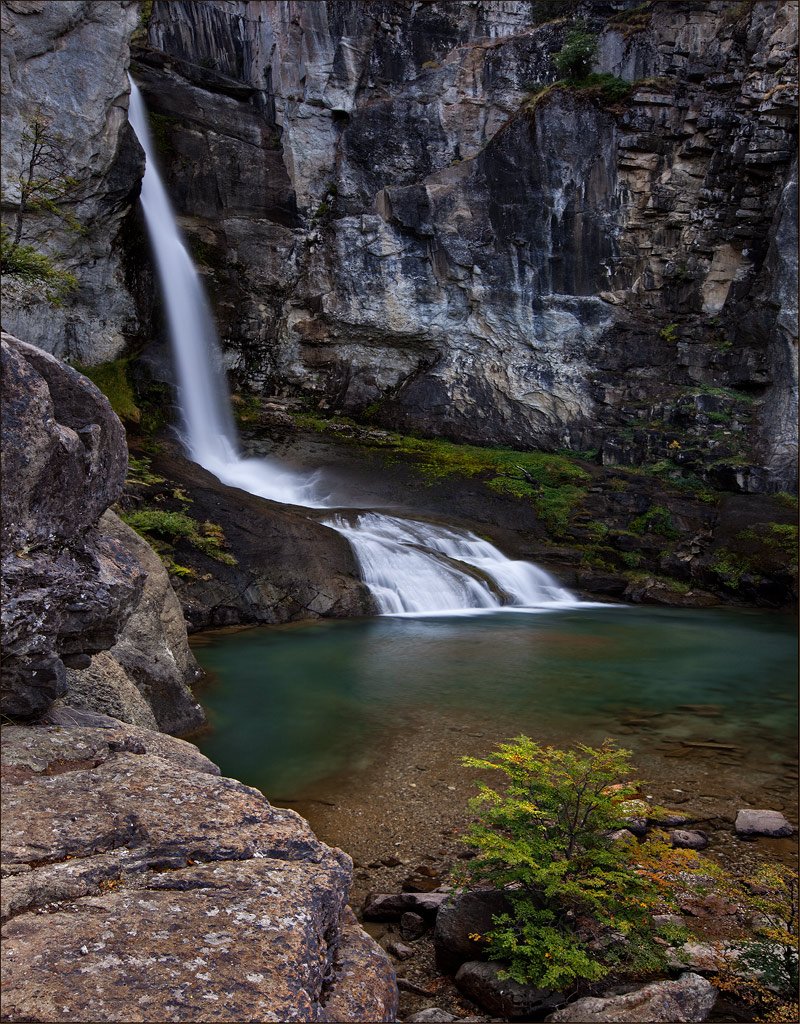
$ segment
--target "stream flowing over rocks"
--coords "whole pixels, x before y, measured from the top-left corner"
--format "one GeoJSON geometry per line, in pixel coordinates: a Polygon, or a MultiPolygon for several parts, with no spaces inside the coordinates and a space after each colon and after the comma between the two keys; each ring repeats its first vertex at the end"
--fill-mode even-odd
{"type": "Polygon", "coordinates": [[[361,929],[347,904],[353,866],[349,856],[320,842],[297,813],[273,808],[261,793],[221,774],[193,745],[155,730],[186,732],[204,721],[188,685],[199,672],[189,650],[181,609],[159,557],[107,507],[120,495],[127,465],[124,431],[105,398],[89,381],[51,355],[3,333],[3,625],[7,645],[3,665],[3,712],[6,717],[37,720],[2,729],[3,1020],[208,1020],[337,1021],[389,1021],[395,1018],[397,987],[388,957],[361,929]]]}

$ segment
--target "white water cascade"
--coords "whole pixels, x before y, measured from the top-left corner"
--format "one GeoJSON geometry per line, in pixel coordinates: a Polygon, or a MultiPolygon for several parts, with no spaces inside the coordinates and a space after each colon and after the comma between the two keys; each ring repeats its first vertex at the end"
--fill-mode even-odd
{"type": "MultiPolygon", "coordinates": [[[[273,460],[242,457],[227,390],[220,346],[204,290],[182,238],[165,189],[158,172],[144,102],[132,79],[128,118],[146,155],[141,201],[159,275],[178,380],[178,399],[183,425],[183,441],[191,458],[226,484],[278,502],[316,508],[330,507],[320,490],[317,473],[304,477],[273,460]]],[[[580,603],[547,573],[528,562],[508,560],[497,548],[469,532],[374,512],[337,513],[324,522],[348,539],[379,611],[384,614],[420,614],[487,611],[510,607],[521,609],[569,607],[580,603]]]]}

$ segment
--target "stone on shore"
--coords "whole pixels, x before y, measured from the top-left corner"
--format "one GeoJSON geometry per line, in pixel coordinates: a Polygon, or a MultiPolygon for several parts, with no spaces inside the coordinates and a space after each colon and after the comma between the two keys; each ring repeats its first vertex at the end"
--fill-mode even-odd
{"type": "Polygon", "coordinates": [[[447,892],[432,892],[428,893],[405,892],[393,894],[370,894],[365,901],[363,912],[364,919],[378,921],[392,920],[398,918],[407,911],[412,911],[427,916],[432,916],[437,913],[442,905],[451,895],[447,892]]]}
{"type": "Polygon", "coordinates": [[[443,904],[437,915],[434,936],[437,969],[445,973],[454,974],[462,963],[482,957],[485,946],[480,940],[472,939],[472,935],[483,935],[492,930],[494,916],[510,912],[511,906],[507,897],[503,892],[495,889],[469,891],[456,896],[443,904]]]}
{"type": "Polygon", "coordinates": [[[782,814],[778,811],[766,809],[740,809],[735,820],[735,832],[741,836],[760,836],[778,838],[791,836],[795,830],[782,814]]]}
{"type": "Polygon", "coordinates": [[[625,1024],[629,1022],[648,1022],[652,1024],[682,1024],[686,1022],[701,1022],[707,1019],[716,1001],[717,993],[714,987],[705,979],[694,973],[686,973],[675,981],[657,981],[622,995],[582,998],[548,1016],[546,1020],[552,1022],[580,1022],[584,1024],[595,1022],[610,1022],[614,1024],[625,1024]]]}
{"type": "Polygon", "coordinates": [[[700,850],[704,849],[710,844],[707,835],[700,831],[676,829],[670,832],[671,843],[674,848],[685,849],[700,850]]]}

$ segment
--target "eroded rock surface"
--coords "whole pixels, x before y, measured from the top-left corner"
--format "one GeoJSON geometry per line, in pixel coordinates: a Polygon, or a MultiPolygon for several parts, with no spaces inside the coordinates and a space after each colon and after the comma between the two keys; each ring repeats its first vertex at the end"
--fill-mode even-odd
{"type": "Polygon", "coordinates": [[[3,737],[4,1011],[6,1020],[228,1021],[393,1021],[397,992],[389,960],[358,926],[346,905],[352,866],[348,856],[319,842],[297,813],[273,808],[260,793],[236,781],[219,777],[217,768],[188,743],[100,716],[61,708],[46,725],[5,727],[3,737]]]}
{"type": "Polygon", "coordinates": [[[655,1022],[669,1023],[706,1021],[717,999],[716,989],[705,979],[695,973],[686,973],[675,981],[658,981],[622,995],[602,997],[589,997],[578,1000],[548,1016],[545,1020],[557,1022],[655,1022]]]}

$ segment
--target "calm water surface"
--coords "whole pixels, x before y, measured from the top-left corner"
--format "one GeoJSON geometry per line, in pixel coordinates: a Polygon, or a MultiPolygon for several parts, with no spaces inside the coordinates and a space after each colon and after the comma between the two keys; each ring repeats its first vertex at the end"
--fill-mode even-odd
{"type": "Polygon", "coordinates": [[[263,789],[274,798],[307,793],[324,780],[364,770],[381,759],[387,736],[422,720],[481,720],[510,736],[523,732],[549,742],[598,741],[610,734],[631,747],[704,753],[706,742],[718,757],[734,756],[744,763],[753,755],[762,768],[790,764],[796,753],[797,709],[797,647],[793,619],[775,613],[612,607],[558,612],[439,618],[384,618],[204,635],[195,646],[195,654],[211,678],[198,692],[212,726],[199,745],[228,774],[263,789]]]}

